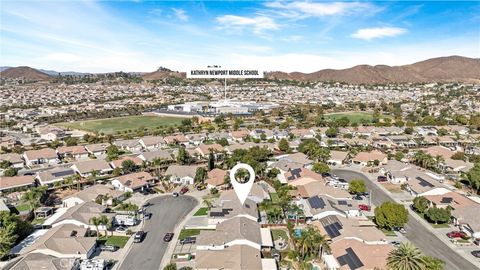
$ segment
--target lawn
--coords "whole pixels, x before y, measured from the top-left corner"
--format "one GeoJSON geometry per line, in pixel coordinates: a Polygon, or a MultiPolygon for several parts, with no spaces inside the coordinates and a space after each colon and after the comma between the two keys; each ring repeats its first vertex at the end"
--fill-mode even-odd
{"type": "Polygon", "coordinates": [[[204,207],[199,209],[198,209],[196,213],[195,212],[194,216],[206,216],[208,212],[208,208],[204,207]]]}
{"type": "MultiPolygon", "coordinates": [[[[357,123],[361,124],[363,122],[371,122],[373,118],[373,113],[371,112],[343,112],[339,113],[335,113],[325,114],[324,116],[326,120],[329,120],[334,121],[341,118],[346,117],[349,119],[350,123],[357,123]]],[[[389,116],[387,116],[381,115],[380,118],[384,118],[389,116]]]]}
{"type": "Polygon", "coordinates": [[[150,116],[143,115],[137,115],[139,116],[134,116],[111,118],[94,120],[80,121],[59,123],[56,125],[68,128],[107,134],[113,134],[120,131],[126,131],[146,128],[152,130],[158,127],[165,127],[177,125],[180,125],[183,118],[179,117],[150,116]]]}
{"type": "Polygon", "coordinates": [[[272,203],[278,203],[279,201],[279,197],[277,193],[270,193],[270,196],[272,203]]]}
{"type": "Polygon", "coordinates": [[[396,236],[396,234],[393,230],[381,229],[382,232],[387,236],[396,236]]]}
{"type": "Polygon", "coordinates": [[[185,239],[185,238],[198,235],[198,233],[199,235],[201,230],[199,229],[183,229],[182,231],[181,229],[179,236],[179,240],[185,239]]]}
{"type": "Polygon", "coordinates": [[[24,203],[25,204],[20,204],[15,207],[19,213],[20,212],[27,211],[31,209],[30,204],[24,203]]]}
{"type": "Polygon", "coordinates": [[[425,218],[425,214],[423,213],[419,213],[415,211],[414,212],[421,217],[431,225],[432,227],[437,229],[438,228],[450,228],[450,225],[447,223],[445,223],[441,224],[443,223],[437,224],[431,223],[425,218]]]}
{"type": "Polygon", "coordinates": [[[280,238],[284,238],[282,239],[286,240],[288,239],[287,232],[284,230],[273,229],[272,231],[271,229],[273,240],[274,238],[274,241],[280,238]]]}
{"type": "MultiPolygon", "coordinates": [[[[128,236],[107,236],[106,239],[105,245],[110,245],[117,246],[121,248],[123,248],[126,244],[130,237],[128,236]]],[[[99,238],[99,241],[105,241],[105,236],[103,236],[99,238]]]]}

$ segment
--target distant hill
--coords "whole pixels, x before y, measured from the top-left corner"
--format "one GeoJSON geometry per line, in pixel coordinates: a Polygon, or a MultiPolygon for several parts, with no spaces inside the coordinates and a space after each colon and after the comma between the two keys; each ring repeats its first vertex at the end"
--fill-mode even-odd
{"type": "Polygon", "coordinates": [[[277,72],[270,72],[265,75],[270,79],[310,81],[334,81],[359,84],[393,83],[440,82],[480,82],[480,59],[457,56],[444,57],[434,58],[419,62],[410,65],[398,66],[376,65],[377,66],[363,65],[355,66],[351,68],[340,70],[326,69],[311,73],[291,72],[293,73],[277,72]]]}
{"type": "Polygon", "coordinates": [[[142,78],[145,80],[160,80],[165,79],[171,77],[182,78],[186,78],[186,73],[184,72],[173,71],[169,69],[162,67],[153,72],[144,74],[143,74],[142,78]]]}
{"type": "Polygon", "coordinates": [[[50,80],[52,77],[49,75],[38,70],[26,66],[23,66],[19,67],[11,67],[1,71],[0,74],[0,78],[9,78],[11,79],[22,78],[26,80],[33,81],[41,81],[50,80]]]}
{"type": "Polygon", "coordinates": [[[62,75],[80,76],[88,75],[92,73],[86,73],[71,71],[67,71],[59,72],[54,70],[50,70],[38,69],[38,70],[51,76],[58,76],[59,74],[62,75]]]}

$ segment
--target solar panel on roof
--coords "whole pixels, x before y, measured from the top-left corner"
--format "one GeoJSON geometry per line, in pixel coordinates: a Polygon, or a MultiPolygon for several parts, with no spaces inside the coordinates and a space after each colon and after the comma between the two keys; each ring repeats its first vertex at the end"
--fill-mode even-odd
{"type": "Polygon", "coordinates": [[[75,172],[72,170],[66,170],[62,171],[59,171],[51,173],[52,175],[52,176],[56,177],[60,177],[73,174],[75,172]]]}
{"type": "Polygon", "coordinates": [[[346,250],[346,254],[343,255],[337,258],[337,259],[341,266],[348,265],[351,270],[359,269],[360,268],[364,265],[355,253],[351,248],[347,248],[346,250]]]}
{"type": "Polygon", "coordinates": [[[451,197],[443,197],[441,201],[441,203],[448,204],[452,202],[453,200],[453,198],[451,197]]]}
{"type": "Polygon", "coordinates": [[[347,205],[347,201],[343,200],[341,200],[337,202],[339,203],[337,204],[342,205],[347,205]]]}
{"type": "Polygon", "coordinates": [[[315,196],[308,199],[308,201],[311,207],[315,209],[321,208],[322,210],[326,205],[323,199],[318,197],[319,196],[315,196]]]}
{"type": "Polygon", "coordinates": [[[433,185],[427,181],[420,177],[416,177],[417,180],[419,180],[419,184],[423,187],[434,187],[434,185],[433,185]]]}

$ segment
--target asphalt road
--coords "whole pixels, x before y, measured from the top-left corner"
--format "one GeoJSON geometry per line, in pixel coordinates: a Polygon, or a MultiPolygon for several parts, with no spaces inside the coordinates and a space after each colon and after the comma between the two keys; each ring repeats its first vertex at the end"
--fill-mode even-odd
{"type": "Polygon", "coordinates": [[[161,262],[169,243],[163,241],[164,235],[168,232],[174,232],[175,228],[189,212],[193,210],[198,203],[198,201],[192,197],[188,196],[180,196],[175,198],[171,195],[154,198],[149,201],[152,205],[147,207],[147,212],[153,213],[151,219],[145,222],[144,230],[147,234],[142,243],[134,243],[131,249],[118,269],[146,270],[159,269],[161,262]]]}
{"type": "MultiPolygon", "coordinates": [[[[405,227],[407,232],[405,236],[409,241],[422,250],[425,254],[442,259],[445,263],[445,269],[450,270],[469,270],[480,269],[462,257],[462,256],[458,254],[443,242],[439,239],[422,224],[409,214],[409,220],[405,227]]],[[[353,179],[364,179],[368,189],[371,190],[371,199],[373,204],[377,206],[386,201],[395,201],[388,194],[369,179],[362,174],[357,172],[346,170],[332,170],[332,173],[349,181],[353,179]]]]}

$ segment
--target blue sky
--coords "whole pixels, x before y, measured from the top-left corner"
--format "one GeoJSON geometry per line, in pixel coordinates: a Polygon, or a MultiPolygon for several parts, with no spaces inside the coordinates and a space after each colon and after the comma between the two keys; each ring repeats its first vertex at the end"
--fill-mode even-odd
{"type": "Polygon", "coordinates": [[[320,69],[329,68],[341,69],[360,64],[377,64],[400,65],[439,56],[458,55],[480,58],[480,2],[387,1],[377,2],[364,1],[356,2],[274,1],[163,1],[25,1],[0,1],[0,66],[16,66],[23,65],[60,71],[106,72],[111,71],[152,71],[161,66],[183,71],[214,64],[230,67],[259,68],[265,70],[274,70],[312,72],[320,69]]]}

